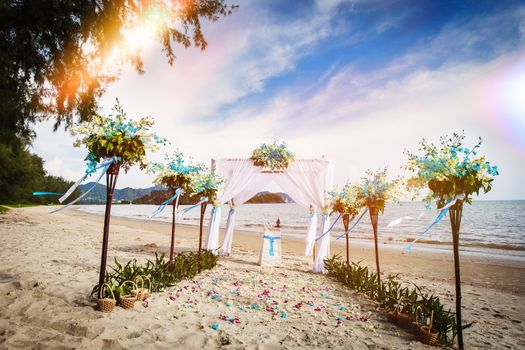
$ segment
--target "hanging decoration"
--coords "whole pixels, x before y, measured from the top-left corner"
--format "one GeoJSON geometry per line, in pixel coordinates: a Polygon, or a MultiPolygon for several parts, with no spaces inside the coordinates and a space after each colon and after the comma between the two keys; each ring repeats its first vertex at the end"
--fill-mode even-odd
{"type": "Polygon", "coordinates": [[[275,141],[271,144],[263,144],[254,150],[251,157],[255,166],[272,169],[270,170],[275,171],[280,171],[288,168],[295,158],[295,154],[290,151],[287,147],[284,141],[279,143],[275,141]]]}

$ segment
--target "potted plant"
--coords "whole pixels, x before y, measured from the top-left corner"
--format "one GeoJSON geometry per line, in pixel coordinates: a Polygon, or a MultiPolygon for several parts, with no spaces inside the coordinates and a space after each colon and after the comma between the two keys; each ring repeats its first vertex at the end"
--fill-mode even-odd
{"type": "Polygon", "coordinates": [[[142,118],[136,121],[128,119],[117,99],[112,113],[107,117],[97,114],[93,115],[90,121],[81,122],[72,128],[73,135],[81,136],[74,142],[76,147],[83,145],[88,149],[87,164],[88,168],[86,172],[90,174],[96,171],[98,163],[105,161],[109,164],[106,171],[107,195],[103,234],[103,239],[99,280],[99,299],[102,299],[102,287],[106,270],[106,266],[109,232],[109,228],[112,198],[121,166],[126,172],[137,163],[141,169],[146,169],[146,151],[153,151],[158,149],[159,144],[166,144],[166,140],[159,137],[149,131],[153,124],[152,118],[142,118]]]}
{"type": "Polygon", "coordinates": [[[357,198],[367,206],[369,213],[373,229],[374,237],[377,278],[378,285],[381,286],[380,277],[380,269],[378,247],[378,233],[377,229],[378,221],[378,215],[384,211],[385,205],[385,201],[392,200],[397,201],[397,193],[399,180],[387,181],[387,169],[386,167],[375,172],[368,170],[363,178],[361,183],[357,188],[357,198]]]}
{"type": "Polygon", "coordinates": [[[424,139],[420,142],[420,155],[406,151],[408,162],[405,168],[417,174],[406,181],[409,190],[414,190],[417,194],[419,189],[425,187],[429,190],[425,199],[428,205],[434,199],[438,208],[449,211],[452,233],[454,257],[456,294],[456,323],[459,349],[464,349],[462,331],[464,327],[461,321],[461,289],[459,251],[459,237],[462,212],[464,202],[471,204],[473,194],[479,194],[480,190],[486,193],[491,190],[494,176],[498,175],[498,166],[493,166],[482,156],[477,155],[478,149],[482,143],[481,137],[472,150],[462,145],[466,136],[462,133],[454,133],[451,137],[445,136],[440,138],[440,146],[429,143],[424,139]]]}
{"type": "Polygon", "coordinates": [[[329,193],[331,200],[332,211],[338,213],[342,216],[346,240],[346,263],[349,265],[349,224],[359,213],[364,204],[361,198],[358,198],[358,187],[355,185],[351,185],[348,181],[340,191],[336,188],[329,193]]]}
{"type": "Polygon", "coordinates": [[[224,181],[222,177],[217,174],[214,170],[203,166],[199,172],[192,173],[190,177],[189,189],[193,194],[202,195],[200,216],[199,235],[198,262],[198,270],[200,273],[202,263],[201,259],[203,224],[203,220],[208,201],[213,204],[212,221],[216,212],[216,211],[220,204],[217,200],[217,192],[220,186],[224,181]]]}
{"type": "Polygon", "coordinates": [[[150,168],[150,171],[156,173],[157,175],[154,181],[155,185],[166,186],[173,196],[161,204],[166,205],[173,202],[171,240],[170,246],[169,263],[171,267],[173,261],[175,240],[176,216],[179,199],[183,192],[188,190],[191,180],[191,175],[197,173],[201,170],[201,166],[191,164],[191,159],[188,163],[181,152],[176,151],[172,157],[165,155],[165,163],[153,163],[150,168]]]}

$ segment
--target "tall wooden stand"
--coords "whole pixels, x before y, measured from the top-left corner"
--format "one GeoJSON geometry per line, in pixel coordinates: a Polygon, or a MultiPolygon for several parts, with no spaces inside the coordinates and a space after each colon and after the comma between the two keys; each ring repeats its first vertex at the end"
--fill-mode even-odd
{"type": "Polygon", "coordinates": [[[378,234],[377,230],[378,222],[378,215],[379,211],[378,207],[372,206],[369,207],[369,212],[374,234],[375,252],[376,267],[377,273],[377,281],[379,286],[381,286],[380,279],[380,266],[379,262],[378,243],[378,234]]]}
{"type": "Polygon", "coordinates": [[[103,296],[102,290],[102,286],[105,281],[106,268],[107,260],[107,254],[109,237],[109,233],[110,217],[113,193],[115,188],[119,172],[120,167],[120,163],[114,161],[109,167],[106,174],[107,194],[106,202],[104,223],[103,234],[103,239],[100,270],[99,279],[99,286],[98,297],[100,300],[103,296]]]}
{"type": "Polygon", "coordinates": [[[206,210],[207,202],[205,202],[201,204],[200,218],[199,235],[198,259],[198,272],[200,273],[202,269],[202,254],[201,256],[202,246],[203,227],[203,223],[204,215],[206,210]]]}
{"type": "Polygon", "coordinates": [[[348,233],[350,218],[349,219],[349,214],[344,214],[343,217],[343,223],[345,231],[346,241],[346,261],[348,267],[350,262],[349,257],[349,233],[348,233]]]}
{"type": "Polygon", "coordinates": [[[449,210],[450,221],[452,230],[454,259],[455,275],[456,301],[456,320],[457,326],[458,346],[460,350],[464,349],[462,329],[461,308],[461,285],[460,272],[459,249],[459,237],[462,213],[463,202],[458,200],[449,210]]]}
{"type": "MultiPolygon", "coordinates": [[[[172,216],[172,220],[171,241],[170,249],[169,262],[169,266],[171,266],[173,261],[174,254],[175,238],[176,220],[176,216],[177,204],[178,202],[176,198],[172,203],[173,211],[172,216]]],[[[172,189],[173,195],[175,194],[176,189],[172,189]]]]}

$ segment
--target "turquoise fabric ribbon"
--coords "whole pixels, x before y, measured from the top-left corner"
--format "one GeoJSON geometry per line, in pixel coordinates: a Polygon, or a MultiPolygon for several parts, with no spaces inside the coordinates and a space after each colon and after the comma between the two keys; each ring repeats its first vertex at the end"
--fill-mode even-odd
{"type": "MultiPolygon", "coordinates": [[[[48,213],[51,214],[60,211],[74,204],[83,198],[92,191],[107,171],[111,164],[115,162],[120,160],[120,157],[114,157],[114,158],[106,160],[95,167],[96,170],[102,168],[103,170],[98,177],[91,187],[85,192],[77,198],[69,203],[48,213]]],[[[89,174],[85,174],[82,178],[77,181],[59,200],[61,202],[65,200],[72,193],[73,193],[76,188],[89,174]]]]}
{"type": "Polygon", "coordinates": [[[270,242],[269,256],[274,256],[274,242],[275,240],[279,240],[282,238],[275,236],[270,236],[264,235],[263,237],[264,239],[268,239],[270,242]]]}
{"type": "MultiPolygon", "coordinates": [[[[447,201],[445,205],[441,208],[441,210],[438,214],[434,220],[420,235],[422,235],[426,233],[434,226],[442,220],[448,212],[451,206],[452,207],[458,200],[462,200],[466,197],[465,196],[464,194],[459,194],[461,195],[458,195],[454,198],[447,201]]],[[[408,245],[408,246],[403,249],[408,253],[412,252],[413,246],[416,242],[422,238],[422,236],[421,236],[415,240],[408,245]]]]}
{"type": "Polygon", "coordinates": [[[195,208],[208,201],[209,200],[208,197],[201,197],[200,201],[197,203],[187,208],[183,209],[179,211],[179,220],[181,219],[183,215],[195,208]]]}
{"type": "Polygon", "coordinates": [[[349,229],[341,235],[335,239],[336,241],[343,237],[344,236],[355,228],[355,227],[360,221],[364,216],[366,213],[368,209],[365,209],[363,212],[349,229]]]}
{"type": "MultiPolygon", "coordinates": [[[[330,232],[333,228],[339,219],[341,218],[342,214],[340,214],[333,223],[329,229],[317,238],[316,239],[315,241],[317,242],[319,240],[324,236],[330,232]]],[[[325,220],[329,217],[328,216],[327,214],[323,214],[323,220],[325,220]]]]}
{"type": "Polygon", "coordinates": [[[159,214],[164,210],[167,205],[180,196],[183,192],[184,191],[180,188],[178,188],[173,196],[168,199],[162,203],[160,205],[153,213],[148,216],[148,218],[152,218],[159,214]]]}
{"type": "Polygon", "coordinates": [[[53,195],[58,195],[62,196],[64,193],[48,192],[33,192],[32,194],[35,196],[53,195]]]}

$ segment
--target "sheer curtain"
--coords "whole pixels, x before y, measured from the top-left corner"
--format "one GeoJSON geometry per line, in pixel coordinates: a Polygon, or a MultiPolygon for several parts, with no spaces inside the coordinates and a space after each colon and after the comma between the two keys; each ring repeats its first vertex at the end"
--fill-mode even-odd
{"type": "MultiPolygon", "coordinates": [[[[332,170],[330,162],[325,159],[306,160],[302,159],[296,160],[283,172],[265,172],[262,168],[254,166],[252,159],[214,159],[216,172],[225,178],[225,182],[223,188],[219,190],[217,199],[221,204],[229,202],[239,206],[266,187],[270,182],[275,181],[296,203],[313,212],[310,219],[305,240],[306,244],[305,255],[311,255],[315,242],[317,227],[317,213],[329,204],[328,193],[332,186],[332,170]]],[[[220,211],[216,207],[211,215],[206,247],[214,251],[218,250],[220,211]]],[[[234,208],[229,213],[226,226],[224,240],[222,246],[222,254],[230,253],[234,233],[233,229],[236,213],[234,208]]],[[[330,237],[328,233],[320,241],[314,269],[315,273],[324,271],[323,261],[329,254],[330,237]]],[[[326,232],[329,226],[329,218],[323,217],[322,232],[326,232]]]]}

